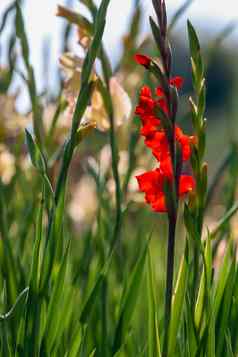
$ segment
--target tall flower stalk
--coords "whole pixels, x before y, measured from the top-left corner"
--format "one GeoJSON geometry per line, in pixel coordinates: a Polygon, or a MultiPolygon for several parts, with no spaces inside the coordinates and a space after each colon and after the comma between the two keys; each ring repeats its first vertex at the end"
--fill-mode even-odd
{"type": "Polygon", "coordinates": [[[191,144],[195,143],[195,138],[185,135],[176,123],[176,118],[178,106],[178,89],[181,88],[183,81],[181,77],[177,77],[171,78],[171,68],[172,56],[171,49],[168,37],[166,8],[164,0],[153,0],[153,4],[157,18],[157,23],[150,17],[150,23],[153,35],[159,51],[158,59],[153,59],[145,55],[137,54],[135,58],[137,62],[145,67],[149,72],[153,74],[160,84],[156,89],[156,95],[153,96],[151,89],[145,85],[141,91],[139,104],[136,109],[136,114],[140,116],[142,122],[141,135],[145,137],[145,143],[147,147],[151,149],[153,154],[158,162],[158,166],[155,170],[147,172],[137,177],[140,190],[145,193],[146,202],[150,204],[153,210],[157,212],[167,212],[169,228],[168,231],[167,264],[164,320],[164,333],[163,356],[168,356],[168,335],[171,312],[171,307],[173,287],[174,262],[175,242],[175,235],[178,212],[178,208],[179,198],[190,191],[195,187],[195,181],[191,176],[182,174],[183,162],[188,161],[191,155],[191,144]]]}
{"type": "Polygon", "coordinates": [[[198,279],[199,263],[199,251],[201,242],[204,214],[206,206],[207,194],[207,165],[204,161],[205,148],[206,138],[205,134],[206,124],[206,120],[204,116],[205,112],[205,108],[206,90],[204,74],[204,67],[200,51],[200,45],[195,31],[191,23],[188,20],[188,30],[191,58],[192,76],[194,92],[195,92],[194,98],[189,98],[191,106],[193,127],[196,134],[196,143],[193,147],[193,153],[191,162],[196,182],[196,193],[194,196],[193,203],[189,209],[185,204],[185,223],[188,229],[188,233],[193,243],[193,290],[192,301],[194,301],[198,279]],[[189,216],[193,223],[193,229],[191,229],[191,225],[188,224],[189,216]]]}

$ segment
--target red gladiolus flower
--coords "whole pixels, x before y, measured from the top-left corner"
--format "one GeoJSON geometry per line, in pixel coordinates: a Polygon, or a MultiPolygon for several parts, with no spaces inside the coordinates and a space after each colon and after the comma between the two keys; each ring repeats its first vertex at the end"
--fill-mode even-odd
{"type": "MultiPolygon", "coordinates": [[[[138,182],[140,191],[144,192],[146,202],[150,204],[153,210],[157,212],[167,212],[164,190],[164,184],[165,178],[171,181],[174,179],[173,169],[168,139],[160,119],[155,114],[155,107],[159,106],[166,115],[169,115],[169,110],[166,97],[162,87],[156,88],[156,95],[154,99],[151,90],[148,86],[143,86],[140,93],[139,102],[136,108],[135,113],[140,117],[142,124],[140,133],[145,139],[145,144],[152,152],[159,164],[159,168],[136,177],[138,182]]],[[[182,129],[176,125],[174,131],[175,139],[180,145],[182,153],[182,158],[183,162],[189,160],[191,155],[191,144],[196,143],[196,138],[193,136],[189,136],[183,133],[182,129]]],[[[191,176],[185,175],[181,175],[179,179],[179,197],[184,195],[195,187],[195,181],[191,176]]],[[[170,79],[170,85],[180,89],[183,83],[183,79],[178,76],[170,79]]]]}
{"type": "MultiPolygon", "coordinates": [[[[145,198],[146,202],[150,204],[153,210],[157,212],[167,212],[166,202],[165,195],[163,189],[166,176],[160,168],[145,173],[136,177],[138,182],[140,191],[145,192],[145,198]]],[[[195,182],[192,176],[185,175],[181,175],[179,182],[179,196],[181,197],[187,193],[193,190],[195,186],[195,182]]]]}
{"type": "Polygon", "coordinates": [[[145,55],[137,54],[135,56],[135,61],[139,64],[145,67],[145,68],[149,68],[151,62],[151,58],[145,55]]]}

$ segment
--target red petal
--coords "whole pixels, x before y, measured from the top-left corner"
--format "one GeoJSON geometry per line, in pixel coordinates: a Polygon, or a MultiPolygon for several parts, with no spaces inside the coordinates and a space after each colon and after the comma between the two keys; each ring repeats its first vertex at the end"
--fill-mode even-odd
{"type": "Polygon", "coordinates": [[[152,95],[151,90],[148,86],[144,86],[141,88],[140,95],[141,96],[150,97],[150,99],[152,95]]]}
{"type": "Polygon", "coordinates": [[[156,199],[152,204],[152,209],[156,212],[167,212],[165,196],[164,194],[160,194],[162,195],[156,199]]]}
{"type": "Polygon", "coordinates": [[[181,196],[191,191],[195,188],[195,181],[193,177],[188,175],[181,175],[179,185],[179,195],[181,196]]]}
{"type": "Polygon", "coordinates": [[[151,62],[151,58],[145,55],[137,54],[135,56],[135,60],[138,64],[142,65],[146,68],[149,68],[151,62]]]}
{"type": "Polygon", "coordinates": [[[156,95],[160,97],[163,97],[164,95],[164,89],[163,91],[162,87],[157,87],[156,91],[156,95]]]}
{"type": "Polygon", "coordinates": [[[170,79],[170,85],[174,86],[178,89],[180,89],[182,86],[184,81],[182,77],[178,76],[176,76],[170,79]]]}
{"type": "Polygon", "coordinates": [[[173,172],[171,160],[170,156],[167,153],[167,157],[166,157],[162,160],[160,162],[160,166],[161,170],[163,173],[167,178],[172,180],[173,178],[173,172]]]}

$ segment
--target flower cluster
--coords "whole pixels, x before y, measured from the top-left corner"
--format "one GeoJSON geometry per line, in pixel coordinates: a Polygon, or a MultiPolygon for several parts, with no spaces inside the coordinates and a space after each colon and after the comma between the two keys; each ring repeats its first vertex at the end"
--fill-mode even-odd
{"type": "MultiPolygon", "coordinates": [[[[174,173],[168,137],[161,120],[155,113],[156,107],[160,109],[169,119],[169,107],[167,98],[162,87],[158,86],[154,97],[151,90],[148,86],[143,86],[140,93],[139,105],[136,108],[135,112],[141,119],[142,125],[140,133],[145,139],[145,144],[152,152],[158,162],[158,168],[152,171],[150,171],[136,177],[138,182],[140,191],[144,192],[146,202],[150,204],[153,210],[159,212],[166,212],[167,210],[164,189],[165,180],[172,182],[174,179],[174,173]]],[[[185,135],[180,127],[175,124],[173,132],[174,141],[180,145],[182,157],[182,162],[189,161],[191,154],[191,144],[195,143],[195,137],[191,136],[185,135]]],[[[194,189],[195,183],[192,176],[182,174],[179,176],[178,193],[177,191],[178,196],[182,196],[190,191],[194,189]]],[[[178,77],[171,78],[169,82],[170,87],[175,87],[176,89],[180,89],[183,83],[183,78],[176,76],[178,77]]],[[[138,56],[137,54],[136,60],[143,65],[149,66],[150,62],[149,60],[145,60],[144,56],[138,56]]]]}

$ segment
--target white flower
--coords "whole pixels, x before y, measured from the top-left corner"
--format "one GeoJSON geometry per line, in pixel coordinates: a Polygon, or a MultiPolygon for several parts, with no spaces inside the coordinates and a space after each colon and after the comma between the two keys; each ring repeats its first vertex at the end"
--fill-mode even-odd
{"type": "Polygon", "coordinates": [[[110,88],[110,92],[112,99],[114,114],[114,118],[116,126],[119,126],[129,119],[131,113],[132,107],[131,101],[128,95],[119,83],[116,77],[112,77],[109,84],[110,88]]]}
{"type": "Polygon", "coordinates": [[[11,180],[15,173],[15,159],[14,157],[8,150],[5,146],[6,145],[1,144],[0,147],[0,175],[1,179],[4,184],[8,184],[11,180]]]}
{"type": "MultiPolygon", "coordinates": [[[[109,85],[110,93],[112,101],[114,117],[114,123],[116,128],[117,128],[124,124],[129,118],[131,113],[132,107],[130,99],[128,95],[119,83],[115,76],[110,79],[109,85]]],[[[101,131],[107,131],[110,127],[110,120],[107,113],[102,96],[99,90],[96,88],[93,92],[91,100],[91,105],[87,109],[84,116],[83,121],[87,122],[90,121],[95,121],[97,128],[101,131]]]]}
{"type": "MultiPolygon", "coordinates": [[[[81,83],[81,76],[83,61],[82,59],[70,53],[66,53],[60,57],[60,63],[66,75],[64,94],[69,104],[69,113],[72,117],[75,107],[81,83]]],[[[111,77],[109,84],[109,88],[112,101],[114,116],[115,128],[119,127],[129,119],[132,108],[131,101],[128,95],[120,84],[116,77],[111,77]]],[[[92,121],[96,123],[97,128],[102,131],[108,130],[110,127],[110,121],[104,103],[102,96],[99,90],[95,88],[92,94],[91,101],[85,112],[82,122],[87,123],[92,121]]],[[[92,73],[92,79],[95,80],[98,78],[94,70],[92,73]]]]}

